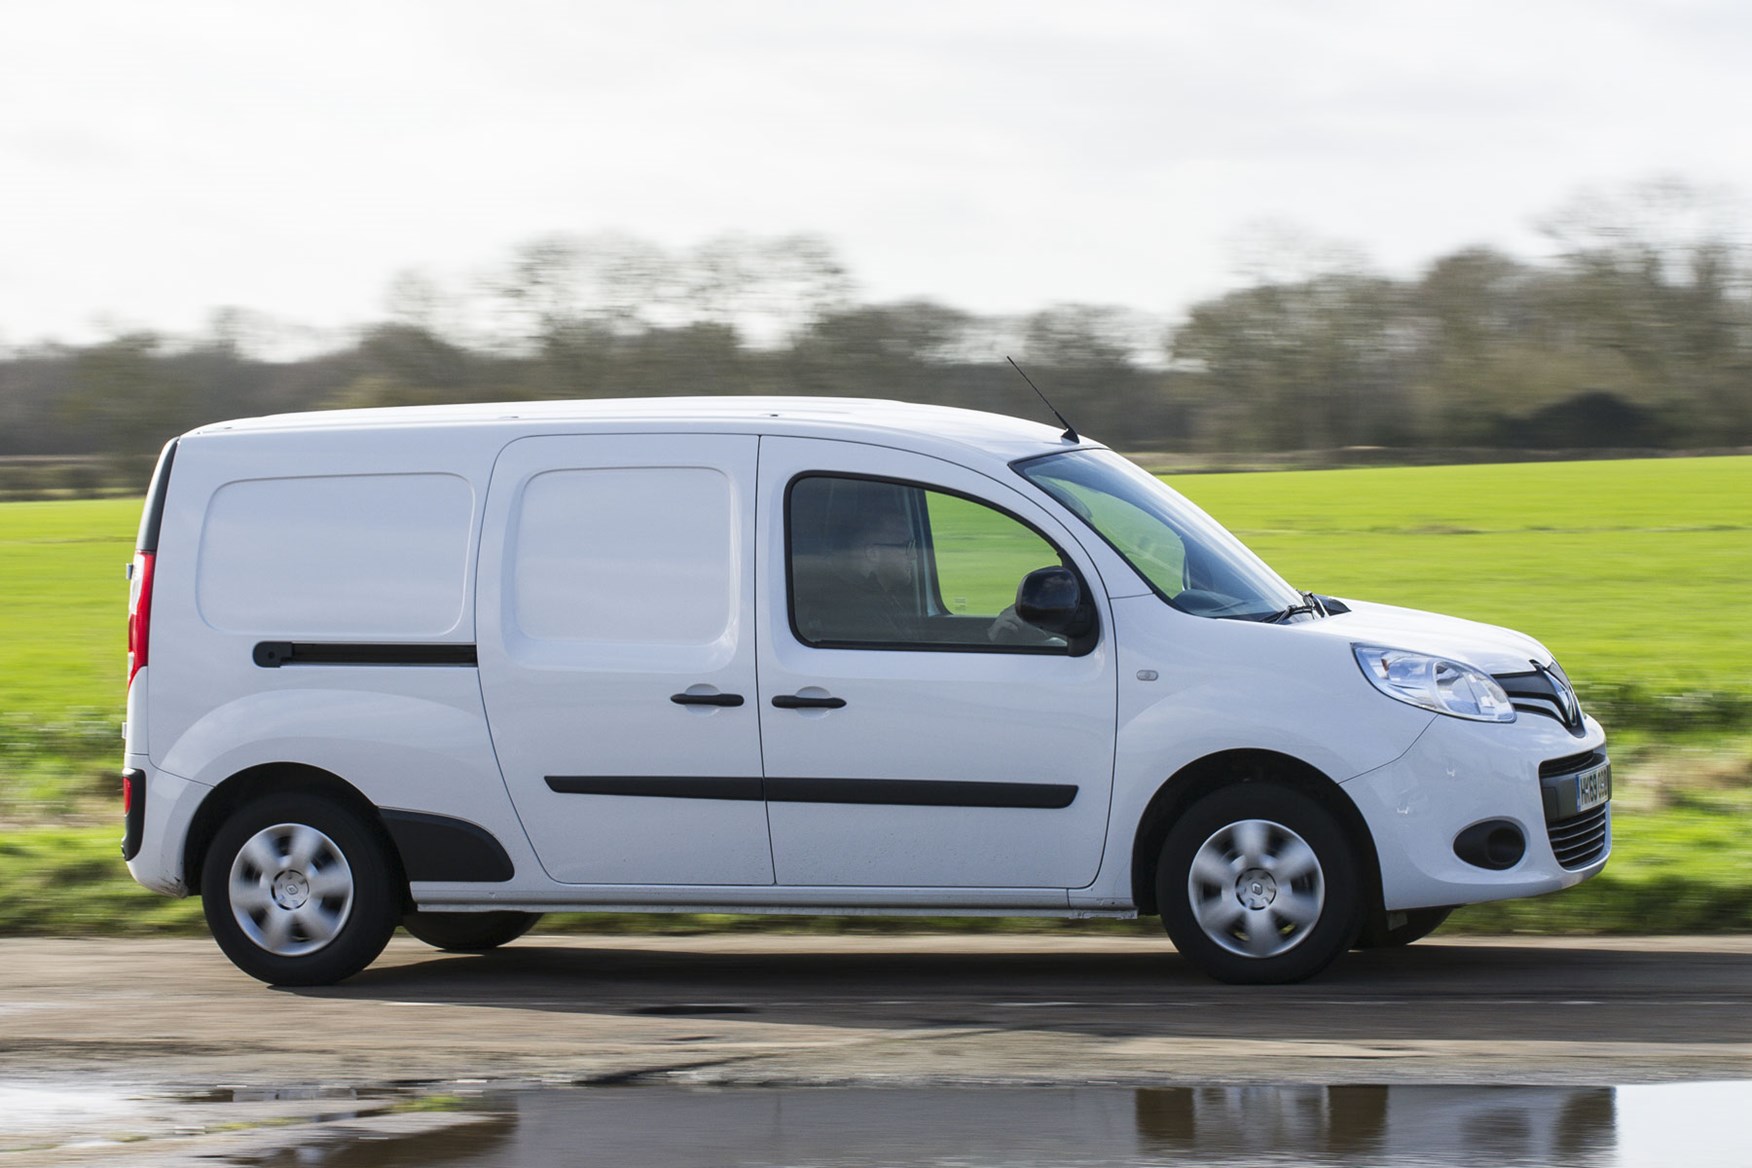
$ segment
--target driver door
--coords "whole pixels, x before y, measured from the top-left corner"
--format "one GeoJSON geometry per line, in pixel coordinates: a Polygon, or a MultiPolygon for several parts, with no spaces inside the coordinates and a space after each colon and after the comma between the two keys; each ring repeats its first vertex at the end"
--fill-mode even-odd
{"type": "Polygon", "coordinates": [[[997,480],[946,461],[862,443],[763,437],[760,458],[759,706],[768,813],[777,883],[798,886],[1067,889],[1089,885],[1100,865],[1111,795],[1117,690],[1110,616],[1093,565],[1053,515],[997,480]],[[1019,623],[1006,611],[1028,570],[1061,563],[1079,573],[1093,597],[1103,626],[1091,645],[1078,648],[1019,623]]]}

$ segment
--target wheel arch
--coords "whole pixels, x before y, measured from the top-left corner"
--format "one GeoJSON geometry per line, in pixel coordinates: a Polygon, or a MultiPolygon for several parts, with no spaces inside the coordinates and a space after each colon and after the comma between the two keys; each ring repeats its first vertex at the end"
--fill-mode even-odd
{"type": "Polygon", "coordinates": [[[1303,760],[1281,752],[1263,749],[1233,749],[1212,753],[1187,764],[1162,783],[1146,807],[1135,832],[1131,868],[1131,889],[1134,904],[1141,914],[1158,914],[1155,875],[1164,841],[1179,816],[1206,794],[1228,786],[1253,782],[1273,782],[1307,795],[1335,815],[1355,851],[1363,877],[1367,911],[1378,909],[1382,899],[1379,860],[1373,838],[1356,804],[1330,777],[1303,760]]]}
{"type": "Polygon", "coordinates": [[[185,886],[197,890],[201,887],[203,862],[216,834],[229,816],[255,799],[266,794],[303,793],[327,798],[352,810],[376,838],[396,880],[404,910],[411,907],[406,874],[402,856],[377,807],[354,786],[340,776],[322,768],[303,763],[273,762],[249,767],[223,780],[200,804],[184,842],[183,863],[185,886]]]}

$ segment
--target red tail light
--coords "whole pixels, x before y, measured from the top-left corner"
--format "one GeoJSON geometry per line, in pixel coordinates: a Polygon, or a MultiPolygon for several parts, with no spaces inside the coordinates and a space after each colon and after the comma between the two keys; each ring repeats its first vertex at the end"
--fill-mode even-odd
{"type": "Polygon", "coordinates": [[[137,671],[148,663],[149,629],[155,552],[138,552],[130,568],[130,598],[128,622],[128,683],[130,687],[137,671]]]}
{"type": "Polygon", "coordinates": [[[124,816],[131,812],[133,803],[133,780],[130,774],[124,773],[122,777],[122,796],[124,816]]]}

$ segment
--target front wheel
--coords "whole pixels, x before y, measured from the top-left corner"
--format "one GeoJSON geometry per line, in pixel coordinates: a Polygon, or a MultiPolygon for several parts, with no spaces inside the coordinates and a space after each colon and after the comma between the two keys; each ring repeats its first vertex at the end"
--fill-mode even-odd
{"type": "Polygon", "coordinates": [[[404,915],[402,925],[412,936],[440,950],[459,952],[483,952],[504,945],[526,933],[540,918],[541,914],[515,911],[457,912],[415,911],[404,915]]]}
{"type": "Polygon", "coordinates": [[[329,985],[359,972],[382,952],[395,926],[401,900],[399,884],[378,834],[359,815],[337,802],[315,795],[291,793],[265,796],[240,808],[220,827],[204,859],[201,882],[204,914],[218,946],[243,972],[272,985],[329,985]]]}
{"type": "Polygon", "coordinates": [[[1179,951],[1208,975],[1238,985],[1298,982],[1319,973],[1353,944],[1361,924],[1362,906],[1358,869],[1348,838],[1336,818],[1309,795],[1261,781],[1222,788],[1197,801],[1177,820],[1164,842],[1156,877],[1157,897],[1165,928],[1179,951]]]}

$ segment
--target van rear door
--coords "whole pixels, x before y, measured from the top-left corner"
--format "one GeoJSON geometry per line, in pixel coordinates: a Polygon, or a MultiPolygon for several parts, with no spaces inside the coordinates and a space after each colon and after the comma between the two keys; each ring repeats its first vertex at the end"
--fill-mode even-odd
{"type": "Polygon", "coordinates": [[[577,884],[772,884],[773,871],[762,792],[754,642],[754,485],[758,438],[733,435],[532,436],[509,444],[495,466],[487,503],[477,581],[479,674],[495,748],[513,801],[545,870],[555,881],[577,884]]]}

